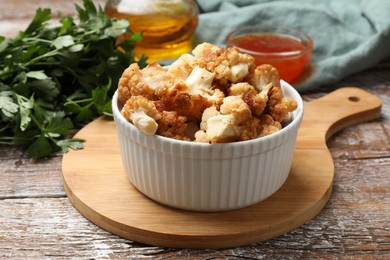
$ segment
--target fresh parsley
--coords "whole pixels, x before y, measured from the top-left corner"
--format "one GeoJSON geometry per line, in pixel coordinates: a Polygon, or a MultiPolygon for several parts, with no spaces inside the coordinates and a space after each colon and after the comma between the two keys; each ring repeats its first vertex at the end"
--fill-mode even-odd
{"type": "Polygon", "coordinates": [[[13,38],[7,38],[0,36],[0,144],[19,145],[26,147],[27,155],[32,158],[36,159],[48,156],[59,150],[66,152],[70,149],[81,149],[83,140],[72,138],[73,130],[98,116],[111,114],[111,99],[123,70],[128,67],[130,63],[138,62],[142,68],[146,65],[144,56],[136,57],[133,51],[136,42],[141,40],[141,34],[133,33],[129,28],[129,21],[107,17],[102,9],[95,6],[91,0],[83,0],[83,6],[75,5],[77,15],[60,15],[60,22],[54,22],[51,18],[51,9],[37,9],[36,14],[28,27],[13,38]],[[120,35],[127,35],[126,40],[118,41],[120,35]]]}

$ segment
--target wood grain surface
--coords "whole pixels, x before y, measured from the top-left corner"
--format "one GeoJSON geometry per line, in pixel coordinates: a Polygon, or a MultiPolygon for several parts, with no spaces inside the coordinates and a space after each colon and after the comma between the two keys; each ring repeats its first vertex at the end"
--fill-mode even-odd
{"type": "Polygon", "coordinates": [[[152,245],[185,248],[224,248],[244,245],[269,239],[291,231],[305,223],[319,213],[329,199],[332,187],[334,171],[333,161],[326,146],[326,139],[334,132],[348,126],[380,117],[382,100],[358,88],[341,88],[319,99],[305,103],[303,121],[299,133],[292,167],[288,178],[282,188],[266,200],[251,207],[233,211],[214,213],[206,213],[186,211],[163,206],[147,198],[140,193],[129,183],[121,160],[116,127],[114,121],[101,118],[97,119],[80,130],[76,137],[86,140],[85,147],[82,151],[71,151],[63,157],[63,173],[65,190],[72,204],[88,219],[100,227],[122,237],[152,245]],[[328,117],[317,116],[323,111],[329,111],[328,117]]]}
{"type": "MultiPolygon", "coordinates": [[[[387,66],[376,66],[376,68],[348,78],[335,87],[359,83],[367,91],[381,98],[383,103],[381,118],[344,129],[332,136],[327,143],[335,163],[335,172],[333,190],[331,197],[324,209],[313,219],[298,229],[265,242],[235,248],[216,250],[176,249],[150,246],[120,238],[105,231],[91,223],[77,212],[67,198],[63,188],[61,168],[62,155],[38,162],[27,159],[24,150],[14,147],[0,146],[0,166],[2,179],[0,183],[0,258],[19,259],[44,258],[134,258],[174,259],[178,258],[199,259],[233,259],[242,258],[249,259],[274,258],[285,259],[316,258],[341,259],[388,259],[390,255],[390,202],[389,197],[390,137],[390,77],[387,66]]],[[[306,101],[314,100],[325,95],[328,90],[304,95],[306,101]]]]}
{"type": "MultiPolygon", "coordinates": [[[[314,93],[304,93],[303,98],[307,101],[315,100],[342,86],[357,86],[381,98],[383,102],[381,117],[377,119],[341,130],[332,136],[327,143],[334,161],[335,171],[332,195],[325,207],[314,219],[295,230],[270,240],[245,246],[225,249],[178,249],[150,246],[124,239],[103,230],[85,219],[70,203],[63,188],[61,166],[62,154],[40,161],[35,161],[28,159],[24,150],[19,148],[0,145],[0,259],[191,259],[390,259],[390,108],[390,63],[385,62],[370,69],[346,78],[336,84],[324,87],[314,93]]],[[[13,0],[15,1],[0,1],[0,35],[12,36],[25,25],[38,5],[58,6],[58,11],[70,2],[57,0],[45,1],[13,0]]]]}
{"type": "MultiPolygon", "coordinates": [[[[350,77],[334,87],[353,84],[360,85],[367,91],[379,97],[384,101],[381,118],[344,129],[332,136],[327,143],[334,160],[335,170],[333,189],[330,199],[323,210],[312,220],[295,230],[265,242],[240,247],[217,250],[177,249],[149,246],[121,238],[101,229],[84,218],[69,201],[63,188],[61,166],[62,154],[38,162],[27,159],[25,151],[16,147],[0,146],[0,259],[26,259],[79,258],[84,259],[117,258],[194,259],[306,259],[320,258],[333,259],[390,259],[390,200],[389,196],[390,140],[390,77],[387,67],[379,66],[374,69],[350,77]]],[[[304,95],[305,100],[310,101],[323,96],[328,90],[304,95]]]]}

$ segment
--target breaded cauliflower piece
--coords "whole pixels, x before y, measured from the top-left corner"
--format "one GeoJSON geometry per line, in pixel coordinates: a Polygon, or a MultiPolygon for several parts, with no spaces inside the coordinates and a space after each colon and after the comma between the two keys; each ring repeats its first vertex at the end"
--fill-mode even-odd
{"type": "Polygon", "coordinates": [[[263,113],[265,108],[268,101],[268,93],[269,89],[271,86],[269,83],[265,89],[264,89],[259,93],[253,86],[246,82],[241,82],[231,85],[231,86],[228,90],[228,95],[233,96],[239,96],[247,103],[250,108],[253,115],[259,116],[263,113]]]}
{"type": "Polygon", "coordinates": [[[137,63],[133,63],[123,72],[122,76],[119,80],[118,87],[118,98],[120,102],[124,104],[131,96],[141,95],[151,100],[156,100],[155,90],[159,87],[168,84],[169,78],[167,73],[159,64],[155,63],[150,63],[148,66],[141,70],[137,63]]]}
{"type": "Polygon", "coordinates": [[[224,94],[218,89],[214,89],[212,85],[214,74],[206,70],[196,66],[188,77],[185,81],[186,86],[188,87],[187,92],[192,96],[199,95],[205,98],[212,104],[221,104],[224,97],[224,94]]]}
{"type": "Polygon", "coordinates": [[[267,64],[264,64],[257,66],[255,70],[251,73],[250,74],[249,73],[247,78],[249,83],[256,88],[257,91],[260,92],[266,88],[270,88],[269,85],[270,83],[272,87],[281,88],[280,83],[280,77],[278,72],[276,68],[271,65],[267,64]]]}
{"type": "Polygon", "coordinates": [[[252,118],[241,123],[241,133],[238,140],[236,141],[244,141],[254,139],[258,137],[262,129],[260,119],[256,117],[252,117],[252,118]]]}
{"type": "Polygon", "coordinates": [[[158,128],[156,133],[159,135],[164,136],[169,138],[173,138],[179,140],[185,140],[190,141],[190,140],[186,135],[187,122],[187,118],[183,116],[181,116],[175,111],[162,111],[162,115],[160,119],[158,121],[158,128]]]}
{"type": "Polygon", "coordinates": [[[230,97],[225,97],[219,111],[212,107],[206,109],[202,117],[201,128],[195,135],[195,141],[200,142],[221,143],[240,140],[241,134],[245,129],[242,124],[244,122],[253,119],[248,105],[238,96],[228,96],[230,97]]]}
{"type": "Polygon", "coordinates": [[[193,55],[189,54],[183,54],[174,62],[170,65],[167,71],[170,77],[174,79],[184,79],[184,80],[189,76],[193,69],[196,65],[196,59],[193,55]]]}
{"type": "Polygon", "coordinates": [[[237,141],[242,141],[249,140],[269,135],[280,130],[283,126],[278,122],[273,120],[271,116],[267,114],[264,114],[259,117],[261,118],[254,117],[248,120],[244,121],[241,125],[241,133],[237,141]]]}
{"type": "Polygon", "coordinates": [[[206,42],[205,42],[196,46],[192,52],[197,60],[204,60],[209,61],[222,49],[217,46],[206,42]]]}
{"type": "Polygon", "coordinates": [[[289,112],[293,111],[297,108],[297,104],[295,100],[291,99],[292,98],[283,97],[282,89],[273,87],[269,92],[269,100],[267,104],[266,109],[268,113],[275,121],[282,122],[287,116],[288,118],[289,112]]]}
{"type": "Polygon", "coordinates": [[[213,77],[214,75],[206,70],[196,66],[191,72],[191,73],[185,81],[178,80],[173,86],[166,86],[157,90],[157,96],[162,103],[164,108],[163,110],[172,111],[177,111],[179,115],[186,116],[189,121],[200,121],[204,110],[208,107],[215,105],[218,106],[223,102],[224,94],[218,89],[213,89],[212,85],[213,77]]]}
{"type": "Polygon", "coordinates": [[[212,49],[212,51],[209,55],[205,55],[202,51],[202,57],[206,57],[199,60],[199,66],[200,66],[215,74],[215,81],[220,85],[225,88],[231,83],[235,83],[240,82],[251,72],[256,68],[253,57],[249,55],[241,53],[235,48],[221,48],[219,49],[212,49]]]}
{"type": "Polygon", "coordinates": [[[231,114],[234,116],[236,125],[237,124],[239,124],[251,118],[253,116],[249,107],[241,97],[237,96],[229,96],[224,98],[223,103],[220,108],[220,112],[224,115],[231,114]]]}
{"type": "Polygon", "coordinates": [[[122,115],[136,127],[142,132],[147,135],[152,135],[156,133],[158,126],[156,120],[160,120],[161,116],[156,107],[153,101],[151,101],[146,98],[142,96],[131,96],[127,101],[121,111],[122,115]]]}
{"type": "MultiPolygon", "coordinates": [[[[267,104],[265,109],[268,114],[271,115],[274,120],[278,122],[282,122],[289,114],[291,112],[297,108],[297,103],[293,99],[284,97],[280,83],[280,77],[278,71],[272,66],[268,64],[263,64],[256,68],[253,74],[248,75],[248,81],[261,93],[267,94],[268,96],[267,104]]],[[[254,113],[258,116],[260,114],[254,113]]]]}
{"type": "Polygon", "coordinates": [[[197,46],[191,54],[184,54],[166,70],[156,63],[152,63],[142,70],[135,62],[125,70],[118,83],[118,97],[120,103],[125,104],[122,110],[122,114],[139,129],[146,134],[156,134],[167,137],[182,140],[211,143],[218,143],[248,140],[267,135],[280,130],[292,111],[296,109],[297,103],[292,99],[283,97],[278,71],[272,66],[264,64],[256,67],[253,57],[240,53],[236,48],[221,48],[209,43],[204,43],[197,46]]]}
{"type": "Polygon", "coordinates": [[[208,142],[213,143],[223,143],[237,140],[240,133],[240,129],[235,123],[235,117],[230,114],[226,115],[222,115],[213,116],[206,121],[208,126],[205,132],[208,142]]]}
{"type": "Polygon", "coordinates": [[[217,110],[216,106],[212,106],[205,109],[202,115],[202,120],[200,124],[200,129],[206,131],[207,129],[207,120],[212,117],[215,116],[222,114],[217,110]]]}
{"type": "Polygon", "coordinates": [[[277,121],[274,120],[271,115],[265,114],[260,117],[260,121],[259,125],[260,129],[259,130],[258,137],[269,135],[282,129],[282,125],[277,121]]]}

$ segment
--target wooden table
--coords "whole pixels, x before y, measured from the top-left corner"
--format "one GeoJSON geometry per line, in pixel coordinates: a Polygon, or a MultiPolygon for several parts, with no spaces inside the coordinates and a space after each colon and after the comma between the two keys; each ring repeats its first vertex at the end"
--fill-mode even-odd
{"type": "MultiPolygon", "coordinates": [[[[240,258],[251,259],[274,258],[292,259],[305,258],[390,259],[390,63],[382,63],[370,69],[351,76],[333,85],[316,92],[302,95],[307,102],[320,97],[334,89],[343,86],[357,86],[383,99],[382,116],[375,120],[350,127],[339,132],[329,139],[328,145],[335,162],[335,174],[333,190],[330,200],[318,216],[294,231],[264,242],[236,248],[213,250],[178,249],[155,247],[123,239],[107,232],[91,223],[76,210],[69,201],[64,191],[61,168],[62,158],[61,154],[49,159],[34,161],[27,158],[24,150],[17,147],[0,146],[0,258],[21,259],[80,258],[90,259],[101,258],[147,258],[170,259],[174,258],[203,259],[233,259],[240,258]]],[[[37,1],[16,0],[16,1],[0,1],[0,35],[12,36],[28,24],[38,6],[44,6],[65,12],[73,10],[73,4],[61,0],[37,1]]],[[[104,3],[100,0],[95,2],[104,3]]]]}

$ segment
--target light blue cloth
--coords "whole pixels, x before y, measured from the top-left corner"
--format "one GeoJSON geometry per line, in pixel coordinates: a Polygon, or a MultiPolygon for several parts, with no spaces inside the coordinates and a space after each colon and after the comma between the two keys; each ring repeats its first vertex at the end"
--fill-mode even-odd
{"type": "Polygon", "coordinates": [[[326,85],[336,82],[349,75],[368,68],[390,56],[390,0],[330,0],[326,1],[312,0],[267,0],[198,0],[198,4],[204,12],[200,16],[197,31],[197,37],[202,41],[210,42],[221,46],[225,46],[225,39],[228,33],[245,25],[275,25],[286,26],[300,29],[312,37],[314,44],[312,63],[314,70],[312,76],[296,86],[299,91],[315,90],[322,85],[326,85]]]}

